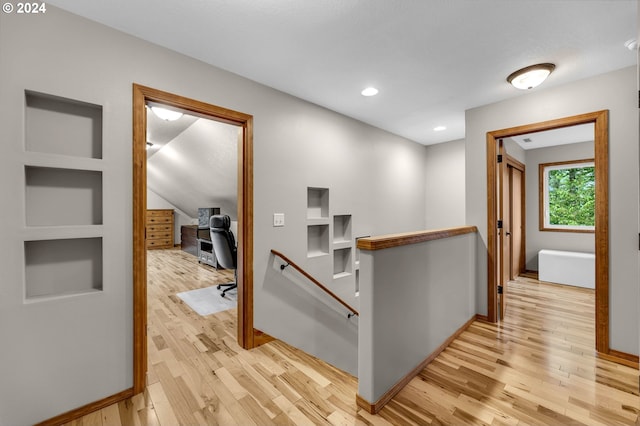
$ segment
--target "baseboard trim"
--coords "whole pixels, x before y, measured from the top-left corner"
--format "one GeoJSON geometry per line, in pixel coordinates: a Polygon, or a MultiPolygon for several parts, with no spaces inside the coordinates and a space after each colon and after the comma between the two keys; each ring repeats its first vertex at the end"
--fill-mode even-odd
{"type": "Polygon", "coordinates": [[[277,339],[268,334],[263,332],[260,330],[254,328],[254,335],[253,340],[254,338],[254,344],[253,346],[254,348],[270,342],[277,339]]]}
{"type": "Polygon", "coordinates": [[[479,321],[486,322],[484,323],[489,323],[488,317],[489,316],[485,315],[476,314],[475,319],[479,321]]]}
{"type": "Polygon", "coordinates": [[[615,350],[610,349],[608,353],[597,352],[596,354],[598,358],[604,359],[613,362],[627,366],[635,369],[639,369],[639,356],[615,350]]]}
{"type": "Polygon", "coordinates": [[[371,414],[376,414],[395,396],[415,377],[447,347],[477,319],[477,315],[475,315],[465,323],[448,338],[435,350],[428,356],[417,366],[401,379],[374,403],[368,401],[358,394],[356,396],[356,402],[357,406],[365,410],[371,414]]]}
{"type": "Polygon", "coordinates": [[[121,392],[78,408],[67,412],[37,424],[34,426],[58,426],[78,419],[86,415],[131,397],[134,395],[133,388],[131,388],[121,392]]]}

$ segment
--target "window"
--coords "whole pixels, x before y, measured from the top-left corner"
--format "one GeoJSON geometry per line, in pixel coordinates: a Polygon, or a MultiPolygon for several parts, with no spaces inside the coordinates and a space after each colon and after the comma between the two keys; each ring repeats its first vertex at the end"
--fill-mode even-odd
{"type": "Polygon", "coordinates": [[[540,231],[595,232],[595,166],[593,158],[566,162],[539,164],[540,203],[540,231]]]}

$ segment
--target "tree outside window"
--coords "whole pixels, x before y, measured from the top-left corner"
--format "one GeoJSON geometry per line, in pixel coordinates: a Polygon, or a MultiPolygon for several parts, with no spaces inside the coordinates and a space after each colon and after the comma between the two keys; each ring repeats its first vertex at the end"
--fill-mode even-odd
{"type": "Polygon", "coordinates": [[[595,228],[595,166],[593,158],[568,162],[539,164],[540,190],[540,231],[594,232],[595,228]]]}

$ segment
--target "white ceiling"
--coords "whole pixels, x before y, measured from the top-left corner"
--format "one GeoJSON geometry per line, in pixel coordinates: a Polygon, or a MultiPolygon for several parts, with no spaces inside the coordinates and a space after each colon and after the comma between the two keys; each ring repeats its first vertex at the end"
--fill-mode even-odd
{"type": "Polygon", "coordinates": [[[147,121],[149,130],[148,134],[169,135],[183,129],[169,140],[148,138],[154,143],[152,156],[147,150],[147,187],[190,217],[195,218],[199,207],[220,207],[223,214],[229,214],[233,220],[237,220],[237,144],[240,128],[235,126],[203,118],[186,115],[172,123],[157,119],[153,113],[147,112],[147,121]]]}
{"type": "Polygon", "coordinates": [[[559,145],[586,142],[593,142],[595,139],[595,128],[593,123],[572,126],[537,132],[515,136],[510,138],[522,148],[525,150],[536,149],[559,145]]]}
{"type": "Polygon", "coordinates": [[[524,94],[506,83],[505,78],[515,69],[541,62],[555,62],[556,70],[539,90],[636,64],[636,53],[623,47],[626,41],[636,37],[636,0],[268,0],[50,0],[49,3],[315,103],[421,143],[428,144],[464,138],[464,110],[524,94]],[[380,95],[370,98],[362,97],[359,92],[370,84],[380,89],[380,95]],[[448,130],[435,132],[433,127],[444,125],[448,130]]]}

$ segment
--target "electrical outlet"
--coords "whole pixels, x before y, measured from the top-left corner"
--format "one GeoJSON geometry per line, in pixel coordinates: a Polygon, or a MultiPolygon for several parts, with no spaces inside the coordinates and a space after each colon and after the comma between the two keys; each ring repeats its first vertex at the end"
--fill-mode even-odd
{"type": "Polygon", "coordinates": [[[284,213],[274,213],[273,218],[273,226],[276,227],[283,227],[285,224],[285,217],[284,213]]]}

